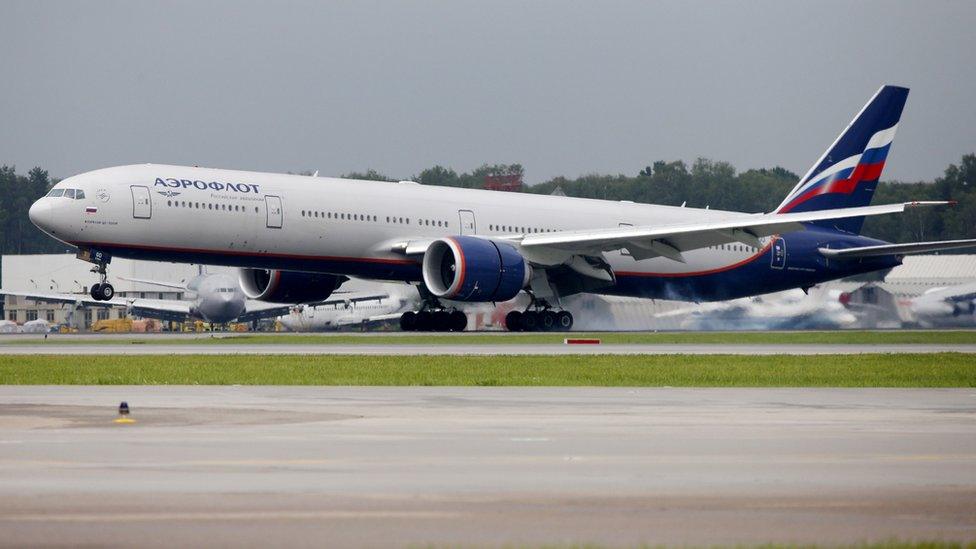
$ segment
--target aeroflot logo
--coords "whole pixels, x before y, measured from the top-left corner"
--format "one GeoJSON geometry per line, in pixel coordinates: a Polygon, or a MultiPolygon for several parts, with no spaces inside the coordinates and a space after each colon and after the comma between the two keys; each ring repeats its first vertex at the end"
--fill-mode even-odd
{"type": "Polygon", "coordinates": [[[195,180],[168,178],[156,178],[154,186],[161,186],[175,188],[186,188],[193,187],[201,190],[230,191],[245,193],[260,193],[258,184],[234,183],[224,183],[215,181],[207,182],[200,180],[195,180]]]}

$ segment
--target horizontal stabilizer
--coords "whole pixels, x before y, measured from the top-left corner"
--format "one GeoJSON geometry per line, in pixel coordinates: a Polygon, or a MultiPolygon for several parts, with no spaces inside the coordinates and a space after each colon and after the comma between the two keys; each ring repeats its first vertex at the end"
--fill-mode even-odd
{"type": "Polygon", "coordinates": [[[851,259],[877,256],[914,254],[945,250],[972,247],[976,247],[976,239],[926,242],[902,244],[892,244],[862,247],[841,249],[819,248],[819,252],[826,257],[834,259],[851,259]]]}

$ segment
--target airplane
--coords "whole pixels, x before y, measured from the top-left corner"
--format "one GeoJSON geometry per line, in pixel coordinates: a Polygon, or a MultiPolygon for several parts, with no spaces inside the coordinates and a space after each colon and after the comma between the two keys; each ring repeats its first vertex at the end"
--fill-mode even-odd
{"type": "Polygon", "coordinates": [[[398,320],[405,309],[412,306],[417,299],[409,297],[397,288],[390,287],[385,294],[371,296],[366,299],[360,294],[352,293],[343,300],[325,305],[296,307],[288,315],[282,316],[279,320],[284,328],[290,331],[319,331],[341,329],[339,328],[398,320]]]}
{"type": "Polygon", "coordinates": [[[821,282],[897,266],[905,254],[972,246],[976,240],[892,244],[860,235],[864,217],[902,212],[906,209],[951,204],[944,201],[870,205],[909,92],[907,88],[887,85],[881,87],[772,213],[751,213],[422,185],[410,181],[378,182],[155,164],[129,165],[91,171],[64,179],[30,207],[29,219],[45,233],[78,249],[78,257],[93,264],[100,282],[92,287],[92,299],[110,299],[115,291],[106,280],[111,257],[238,266],[246,296],[256,300],[299,303],[326,299],[348,277],[414,283],[422,296],[421,309],[402,314],[402,329],[465,330],[467,318],[440,301],[503,302],[525,292],[530,298],[525,310],[514,310],[505,317],[508,330],[571,330],[574,316],[562,308],[560,298],[583,292],[692,301],[726,300],[796,288],[807,289],[821,282]]]}
{"type": "MultiPolygon", "coordinates": [[[[225,273],[203,273],[192,278],[186,284],[120,277],[124,280],[183,290],[189,299],[183,300],[128,298],[97,299],[75,294],[24,292],[0,289],[0,295],[11,295],[42,302],[105,307],[125,307],[128,313],[143,318],[153,318],[166,321],[181,322],[198,320],[215,325],[223,325],[232,322],[250,322],[289,314],[296,305],[284,303],[271,303],[249,300],[235,278],[225,273]]],[[[324,305],[349,302],[348,298],[321,301],[315,304],[324,305]]],[[[377,299],[385,296],[357,296],[355,300],[377,299]]]]}
{"type": "Polygon", "coordinates": [[[797,330],[853,328],[857,326],[858,317],[840,301],[841,290],[818,285],[806,292],[794,289],[767,295],[744,298],[723,302],[711,302],[652,315],[655,320],[673,319],[680,322],[680,330],[797,330]]]}
{"type": "Polygon", "coordinates": [[[911,300],[909,308],[918,323],[925,327],[958,327],[973,326],[976,322],[976,282],[962,285],[929,289],[921,295],[911,300]]]}

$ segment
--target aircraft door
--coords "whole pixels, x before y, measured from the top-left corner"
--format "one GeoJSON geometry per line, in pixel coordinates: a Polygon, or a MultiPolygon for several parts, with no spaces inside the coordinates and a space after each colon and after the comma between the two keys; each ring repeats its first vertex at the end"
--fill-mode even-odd
{"type": "Polygon", "coordinates": [[[276,228],[280,229],[282,226],[282,218],[283,218],[281,201],[280,197],[268,195],[266,197],[267,224],[267,228],[276,228]]]}
{"type": "Polygon", "coordinates": [[[133,204],[133,218],[138,219],[150,219],[152,211],[151,198],[148,187],[134,185],[130,187],[133,204]]]}
{"type": "Polygon", "coordinates": [[[469,210],[459,210],[460,231],[459,235],[471,235],[476,234],[476,223],[473,211],[469,210]]]}
{"type": "Polygon", "coordinates": [[[773,242],[771,250],[771,268],[776,269],[782,269],[785,267],[786,259],[786,244],[784,238],[778,237],[773,242]]]}

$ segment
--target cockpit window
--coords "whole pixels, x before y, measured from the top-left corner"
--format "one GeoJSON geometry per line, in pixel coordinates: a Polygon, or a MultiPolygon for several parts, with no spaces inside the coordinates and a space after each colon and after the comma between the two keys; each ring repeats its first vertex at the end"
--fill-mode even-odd
{"type": "Polygon", "coordinates": [[[79,189],[67,189],[57,188],[49,191],[46,196],[49,197],[62,197],[77,200],[81,200],[85,198],[85,194],[83,190],[79,189]]]}

